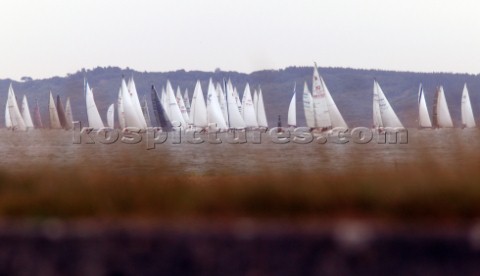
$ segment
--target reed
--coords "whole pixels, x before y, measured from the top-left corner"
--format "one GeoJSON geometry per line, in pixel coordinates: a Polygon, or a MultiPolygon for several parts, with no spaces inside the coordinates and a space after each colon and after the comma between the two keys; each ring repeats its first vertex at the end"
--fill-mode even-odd
{"type": "Polygon", "coordinates": [[[408,220],[471,220],[480,216],[480,175],[478,158],[468,155],[470,162],[462,162],[462,166],[446,169],[427,158],[421,162],[387,169],[366,169],[344,173],[316,174],[312,172],[298,170],[282,173],[275,172],[265,168],[262,173],[252,175],[232,176],[227,173],[223,175],[124,175],[109,171],[91,171],[74,166],[60,171],[47,167],[33,168],[20,174],[7,171],[0,172],[0,216],[4,218],[60,218],[67,219],[90,218],[145,218],[198,217],[243,217],[300,219],[305,218],[334,218],[348,216],[408,220]]]}

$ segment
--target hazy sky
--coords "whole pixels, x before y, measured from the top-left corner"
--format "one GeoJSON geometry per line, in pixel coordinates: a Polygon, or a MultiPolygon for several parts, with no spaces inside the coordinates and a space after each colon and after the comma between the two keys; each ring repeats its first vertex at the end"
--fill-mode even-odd
{"type": "Polygon", "coordinates": [[[217,68],[247,72],[264,69],[277,69],[292,65],[312,65],[314,60],[321,66],[330,66],[417,71],[435,71],[480,73],[480,1],[406,0],[399,1],[383,0],[244,0],[240,1],[220,0],[182,0],[170,1],[138,0],[134,1],[114,0],[3,0],[0,21],[0,78],[11,78],[18,79],[23,76],[43,78],[75,72],[82,68],[92,68],[98,66],[113,66],[128,67],[142,71],[162,71],[182,69],[211,71],[217,68]]]}

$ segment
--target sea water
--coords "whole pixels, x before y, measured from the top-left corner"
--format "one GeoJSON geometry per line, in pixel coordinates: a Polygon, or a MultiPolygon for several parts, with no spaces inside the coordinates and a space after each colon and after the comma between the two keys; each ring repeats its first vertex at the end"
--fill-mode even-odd
{"type": "Polygon", "coordinates": [[[317,173],[346,173],[371,168],[392,168],[415,164],[415,162],[428,158],[445,167],[473,161],[463,159],[466,153],[480,152],[480,131],[476,129],[436,129],[408,129],[408,140],[383,143],[374,138],[367,143],[360,143],[350,140],[346,143],[324,142],[313,141],[305,144],[296,143],[291,139],[281,144],[267,133],[262,134],[260,142],[249,139],[244,143],[235,144],[230,142],[212,143],[207,139],[202,143],[190,143],[184,139],[179,143],[178,139],[168,139],[153,148],[149,147],[144,133],[141,141],[133,144],[124,142],[120,139],[113,143],[88,143],[84,140],[80,143],[76,142],[73,131],[55,130],[30,130],[25,132],[0,130],[0,169],[17,172],[38,166],[46,166],[60,169],[69,168],[103,170],[121,174],[176,174],[180,175],[225,174],[254,174],[267,171],[274,172],[303,171],[317,173]]]}

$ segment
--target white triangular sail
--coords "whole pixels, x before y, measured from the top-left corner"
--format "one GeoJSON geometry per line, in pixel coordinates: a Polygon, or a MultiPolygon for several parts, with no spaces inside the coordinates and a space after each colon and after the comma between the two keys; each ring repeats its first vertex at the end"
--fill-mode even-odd
{"type": "Polygon", "coordinates": [[[146,122],[147,127],[152,127],[152,124],[150,115],[149,108],[146,95],[144,95],[142,101],[142,111],[144,118],[146,122]]]}
{"type": "Polygon", "coordinates": [[[309,128],[315,128],[316,124],[315,123],[314,108],[313,99],[306,82],[304,84],[303,98],[303,102],[305,115],[306,123],[309,128]]]}
{"type": "Polygon", "coordinates": [[[59,119],[57,110],[54,99],[53,98],[52,93],[50,90],[49,99],[49,110],[50,124],[50,128],[53,129],[61,129],[62,127],[59,119]]]}
{"type": "Polygon", "coordinates": [[[419,127],[426,128],[431,128],[432,124],[429,116],[425,98],[424,91],[422,84],[420,84],[419,89],[418,98],[419,118],[419,127]]]}
{"type": "Polygon", "coordinates": [[[122,77],[121,88],[122,100],[124,117],[125,121],[125,127],[132,127],[140,129],[144,129],[144,125],[143,123],[140,119],[132,101],[132,96],[131,96],[126,83],[124,79],[122,77]]]}
{"type": "Polygon", "coordinates": [[[325,129],[331,128],[332,124],[327,104],[326,92],[320,76],[318,72],[316,64],[315,65],[313,74],[312,87],[312,94],[314,111],[315,121],[315,127],[325,129]]]}
{"type": "Polygon", "coordinates": [[[209,125],[215,124],[217,130],[218,129],[224,130],[228,129],[221,109],[218,100],[217,92],[213,83],[212,79],[210,78],[208,87],[207,102],[207,116],[209,125]]]}
{"type": "Polygon", "coordinates": [[[168,117],[172,123],[175,122],[179,123],[181,127],[185,128],[187,125],[185,121],[179,106],[172,87],[170,82],[167,79],[166,90],[166,97],[168,101],[167,103],[168,107],[168,117]]]}
{"type": "Polygon", "coordinates": [[[201,81],[197,80],[192,98],[190,110],[190,120],[192,125],[199,128],[206,128],[208,125],[207,110],[200,82],[201,81]]]}
{"type": "Polygon", "coordinates": [[[258,116],[257,118],[258,110],[257,111],[258,103],[258,92],[255,88],[254,90],[253,95],[253,104],[255,112],[257,119],[257,123],[258,121],[258,116]]]}
{"type": "Polygon", "coordinates": [[[465,83],[462,94],[461,107],[462,126],[468,128],[472,128],[476,126],[471,103],[468,90],[466,83],[465,83]]]}
{"type": "Polygon", "coordinates": [[[186,106],[185,105],[184,100],[181,94],[180,87],[177,87],[176,97],[177,103],[180,109],[180,110],[185,122],[189,125],[190,121],[186,106]]]}
{"type": "Polygon", "coordinates": [[[258,93],[257,100],[257,107],[256,105],[257,120],[259,127],[268,128],[268,122],[266,117],[266,113],[264,103],[262,91],[260,88],[258,93]]]}
{"type": "MultiPolygon", "coordinates": [[[[122,89],[120,87],[117,100],[117,115],[119,123],[119,125],[122,130],[126,127],[126,123],[124,110],[123,105],[122,89]]],[[[107,119],[108,121],[108,118],[107,119]]]]}
{"type": "Polygon", "coordinates": [[[453,123],[448,107],[445,96],[444,91],[442,86],[441,86],[439,87],[438,87],[435,95],[433,116],[433,126],[437,128],[448,128],[453,127],[453,123]]]}
{"type": "Polygon", "coordinates": [[[242,107],[242,103],[240,98],[236,87],[232,88],[234,89],[235,100],[239,111],[241,115],[242,113],[243,115],[242,107]]]}
{"type": "Polygon", "coordinates": [[[191,105],[190,100],[188,93],[188,89],[185,89],[185,92],[183,98],[184,96],[184,103],[188,113],[190,113],[190,109],[191,105]]]}
{"type": "Polygon", "coordinates": [[[242,113],[244,121],[247,127],[253,128],[257,128],[258,127],[258,123],[256,119],[256,114],[253,103],[249,85],[247,82],[244,92],[242,100],[242,113]]]}
{"type": "Polygon", "coordinates": [[[107,124],[109,128],[113,129],[114,127],[114,104],[112,103],[109,107],[107,111],[107,124]]]}
{"type": "Polygon", "coordinates": [[[5,125],[7,129],[12,129],[12,123],[9,110],[8,103],[8,101],[5,106],[5,125]]]}
{"type": "Polygon", "coordinates": [[[331,122],[333,128],[337,127],[348,128],[348,126],[343,118],[330,93],[322,77],[320,77],[321,84],[325,93],[328,111],[331,122]]]}
{"type": "Polygon", "coordinates": [[[374,95],[373,99],[374,121],[374,127],[378,129],[387,127],[391,127],[395,128],[397,127],[404,128],[384,94],[380,86],[377,81],[374,81],[374,95]]]}
{"type": "Polygon", "coordinates": [[[12,84],[10,84],[8,92],[7,103],[9,110],[11,120],[12,124],[12,128],[15,130],[25,131],[26,129],[25,121],[24,121],[19,108],[18,105],[15,94],[13,90],[12,84]]]}
{"type": "Polygon", "coordinates": [[[67,97],[65,111],[66,123],[65,128],[66,130],[70,130],[73,129],[73,114],[71,105],[70,101],[70,97],[67,97]]]}
{"type": "Polygon", "coordinates": [[[22,101],[21,109],[21,113],[25,123],[26,128],[28,128],[33,129],[34,127],[33,121],[31,116],[27,99],[26,95],[24,95],[22,101]]]}
{"type": "Polygon", "coordinates": [[[93,92],[90,88],[88,82],[85,82],[85,95],[86,99],[87,115],[88,123],[89,127],[96,129],[100,129],[104,128],[104,125],[94,100],[93,92]]]}
{"type": "Polygon", "coordinates": [[[297,125],[296,120],[296,84],[295,82],[294,88],[293,95],[289,105],[287,122],[289,126],[293,126],[294,127],[297,125]]]}
{"type": "Polygon", "coordinates": [[[227,103],[225,95],[225,93],[222,88],[220,84],[220,83],[217,82],[216,85],[216,91],[218,98],[219,105],[223,115],[225,122],[227,121],[228,112],[227,107],[227,103]]]}
{"type": "Polygon", "coordinates": [[[146,120],[143,113],[138,95],[134,81],[133,76],[129,79],[127,86],[133,107],[138,118],[138,122],[139,122],[141,127],[139,128],[146,129],[147,125],[146,120]]]}
{"type": "Polygon", "coordinates": [[[226,97],[228,114],[227,117],[227,124],[230,129],[244,129],[246,126],[241,114],[238,108],[233,87],[231,81],[229,80],[226,86],[226,97]]]}

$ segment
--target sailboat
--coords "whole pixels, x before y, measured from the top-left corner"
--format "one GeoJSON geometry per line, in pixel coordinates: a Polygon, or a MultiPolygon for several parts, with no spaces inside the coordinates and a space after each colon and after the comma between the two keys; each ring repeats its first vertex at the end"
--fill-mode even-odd
{"type": "Polygon", "coordinates": [[[57,95],[57,100],[56,102],[58,115],[62,128],[66,129],[66,124],[67,119],[66,118],[65,111],[61,102],[60,97],[61,96],[57,95]]]}
{"type": "Polygon", "coordinates": [[[293,95],[289,105],[287,122],[289,127],[296,127],[297,123],[296,122],[296,83],[294,84],[293,95]]]}
{"type": "Polygon", "coordinates": [[[70,97],[67,97],[65,108],[65,113],[66,121],[65,128],[66,130],[70,130],[73,129],[73,114],[70,101],[70,97]]]}
{"type": "Polygon", "coordinates": [[[256,114],[254,106],[251,95],[250,88],[249,84],[247,82],[244,92],[242,102],[242,112],[243,118],[247,128],[258,128],[258,123],[256,118],[256,114]]]}
{"type": "Polygon", "coordinates": [[[216,91],[218,98],[218,102],[224,118],[225,122],[227,122],[228,112],[227,107],[227,103],[225,95],[225,90],[224,92],[221,86],[217,81],[216,86],[216,91]]]}
{"type": "Polygon", "coordinates": [[[304,83],[303,100],[303,101],[305,116],[307,126],[311,129],[314,129],[316,125],[315,122],[314,108],[313,99],[306,82],[304,83]]]}
{"type": "Polygon", "coordinates": [[[86,102],[87,116],[89,127],[96,129],[103,129],[104,125],[99,113],[96,105],[94,99],[93,93],[88,84],[89,83],[85,81],[84,83],[85,87],[85,94],[86,102]]]}
{"type": "Polygon", "coordinates": [[[476,127],[476,125],[474,117],[471,103],[467,86],[467,84],[465,83],[462,94],[461,107],[462,127],[467,128],[471,128],[476,127]]]}
{"type": "Polygon", "coordinates": [[[146,122],[147,126],[147,127],[151,127],[152,125],[149,111],[147,99],[146,95],[144,95],[143,98],[142,112],[146,122]]]}
{"type": "Polygon", "coordinates": [[[186,128],[187,125],[185,121],[181,111],[174,93],[173,89],[169,80],[167,80],[166,89],[166,97],[168,108],[168,117],[173,126],[174,122],[178,124],[176,125],[182,128],[186,128]]]}
{"type": "Polygon", "coordinates": [[[143,129],[145,128],[143,122],[142,122],[137,110],[136,109],[132,100],[132,96],[131,96],[124,78],[122,78],[120,90],[121,92],[122,105],[125,123],[125,128],[130,127],[138,128],[139,129],[143,129]]]}
{"type": "MultiPolygon", "coordinates": [[[[123,107],[123,99],[122,90],[120,87],[117,100],[117,109],[119,125],[121,129],[121,130],[125,129],[126,125],[125,119],[125,115],[123,107]]],[[[107,119],[108,121],[108,116],[107,119]]]]}
{"type": "Polygon", "coordinates": [[[141,129],[146,129],[147,125],[146,120],[142,111],[142,110],[138,95],[134,81],[133,76],[129,79],[128,84],[128,90],[133,108],[135,111],[137,118],[138,121],[140,125],[135,125],[135,126],[140,128],[141,129]]]}
{"type": "Polygon", "coordinates": [[[192,98],[190,110],[190,120],[193,127],[199,129],[205,129],[208,125],[207,112],[207,108],[205,102],[201,85],[199,80],[197,80],[192,98]]]}
{"type": "Polygon", "coordinates": [[[43,123],[41,118],[40,109],[38,104],[38,100],[36,100],[36,104],[34,110],[34,115],[33,120],[34,118],[34,124],[36,128],[43,128],[43,123]]]}
{"type": "Polygon", "coordinates": [[[233,87],[233,86],[230,80],[228,80],[225,90],[226,94],[227,110],[228,111],[226,121],[227,125],[229,129],[245,129],[246,126],[241,114],[238,108],[233,87]]]}
{"type": "Polygon", "coordinates": [[[180,87],[177,87],[176,98],[177,103],[180,109],[180,110],[185,122],[189,125],[190,121],[186,106],[185,105],[184,100],[181,94],[180,87]]]}
{"type": "Polygon", "coordinates": [[[62,127],[60,123],[60,121],[55,103],[54,99],[53,98],[52,93],[50,90],[49,99],[49,110],[50,124],[50,128],[53,129],[61,129],[62,127]]]}
{"type": "Polygon", "coordinates": [[[5,127],[9,130],[13,129],[12,128],[12,123],[9,110],[8,103],[7,101],[5,108],[5,127]]]}
{"type": "Polygon", "coordinates": [[[161,127],[163,131],[170,131],[172,127],[169,119],[164,108],[164,106],[161,102],[160,98],[157,93],[154,85],[152,85],[151,88],[151,94],[152,104],[154,115],[155,116],[157,125],[155,126],[161,127]]]}
{"type": "Polygon", "coordinates": [[[448,107],[444,93],[443,87],[439,86],[436,91],[435,96],[433,107],[433,127],[438,128],[449,128],[453,127],[453,123],[448,107]]]}
{"type": "Polygon", "coordinates": [[[222,110],[221,109],[218,100],[217,92],[213,83],[212,79],[210,78],[208,87],[207,102],[207,118],[209,126],[212,126],[210,130],[227,130],[228,128],[225,121],[222,110]]]}
{"type": "Polygon", "coordinates": [[[114,104],[112,103],[109,107],[107,111],[107,124],[109,128],[113,129],[114,127],[114,104]]]}
{"type": "Polygon", "coordinates": [[[27,129],[19,108],[17,103],[15,94],[13,90],[12,84],[10,84],[8,92],[7,101],[7,106],[11,123],[11,127],[13,130],[17,130],[24,131],[27,129]]]}
{"type": "Polygon", "coordinates": [[[266,129],[268,128],[268,124],[266,116],[265,108],[264,103],[263,96],[261,88],[259,88],[259,93],[258,91],[256,110],[258,127],[266,129]]]}
{"type": "Polygon", "coordinates": [[[312,85],[312,95],[314,115],[315,127],[321,131],[323,131],[338,127],[341,127],[347,129],[348,127],[337,107],[322,77],[318,73],[317,65],[315,62],[314,67],[312,85]]]}
{"type": "Polygon", "coordinates": [[[22,101],[21,110],[22,118],[24,119],[25,125],[27,129],[33,129],[34,127],[33,121],[31,116],[27,99],[26,95],[24,95],[22,101]]]}
{"type": "Polygon", "coordinates": [[[373,115],[374,129],[375,129],[381,132],[386,128],[390,127],[393,128],[404,128],[387,99],[383,91],[380,86],[376,80],[374,80],[373,97],[373,115]]]}
{"type": "Polygon", "coordinates": [[[428,112],[422,84],[420,84],[419,89],[418,97],[419,117],[419,127],[424,128],[431,128],[432,126],[428,112]]]}
{"type": "Polygon", "coordinates": [[[188,93],[188,89],[185,89],[185,92],[183,98],[184,96],[184,103],[188,113],[190,113],[190,106],[191,106],[189,97],[188,93]]]}

